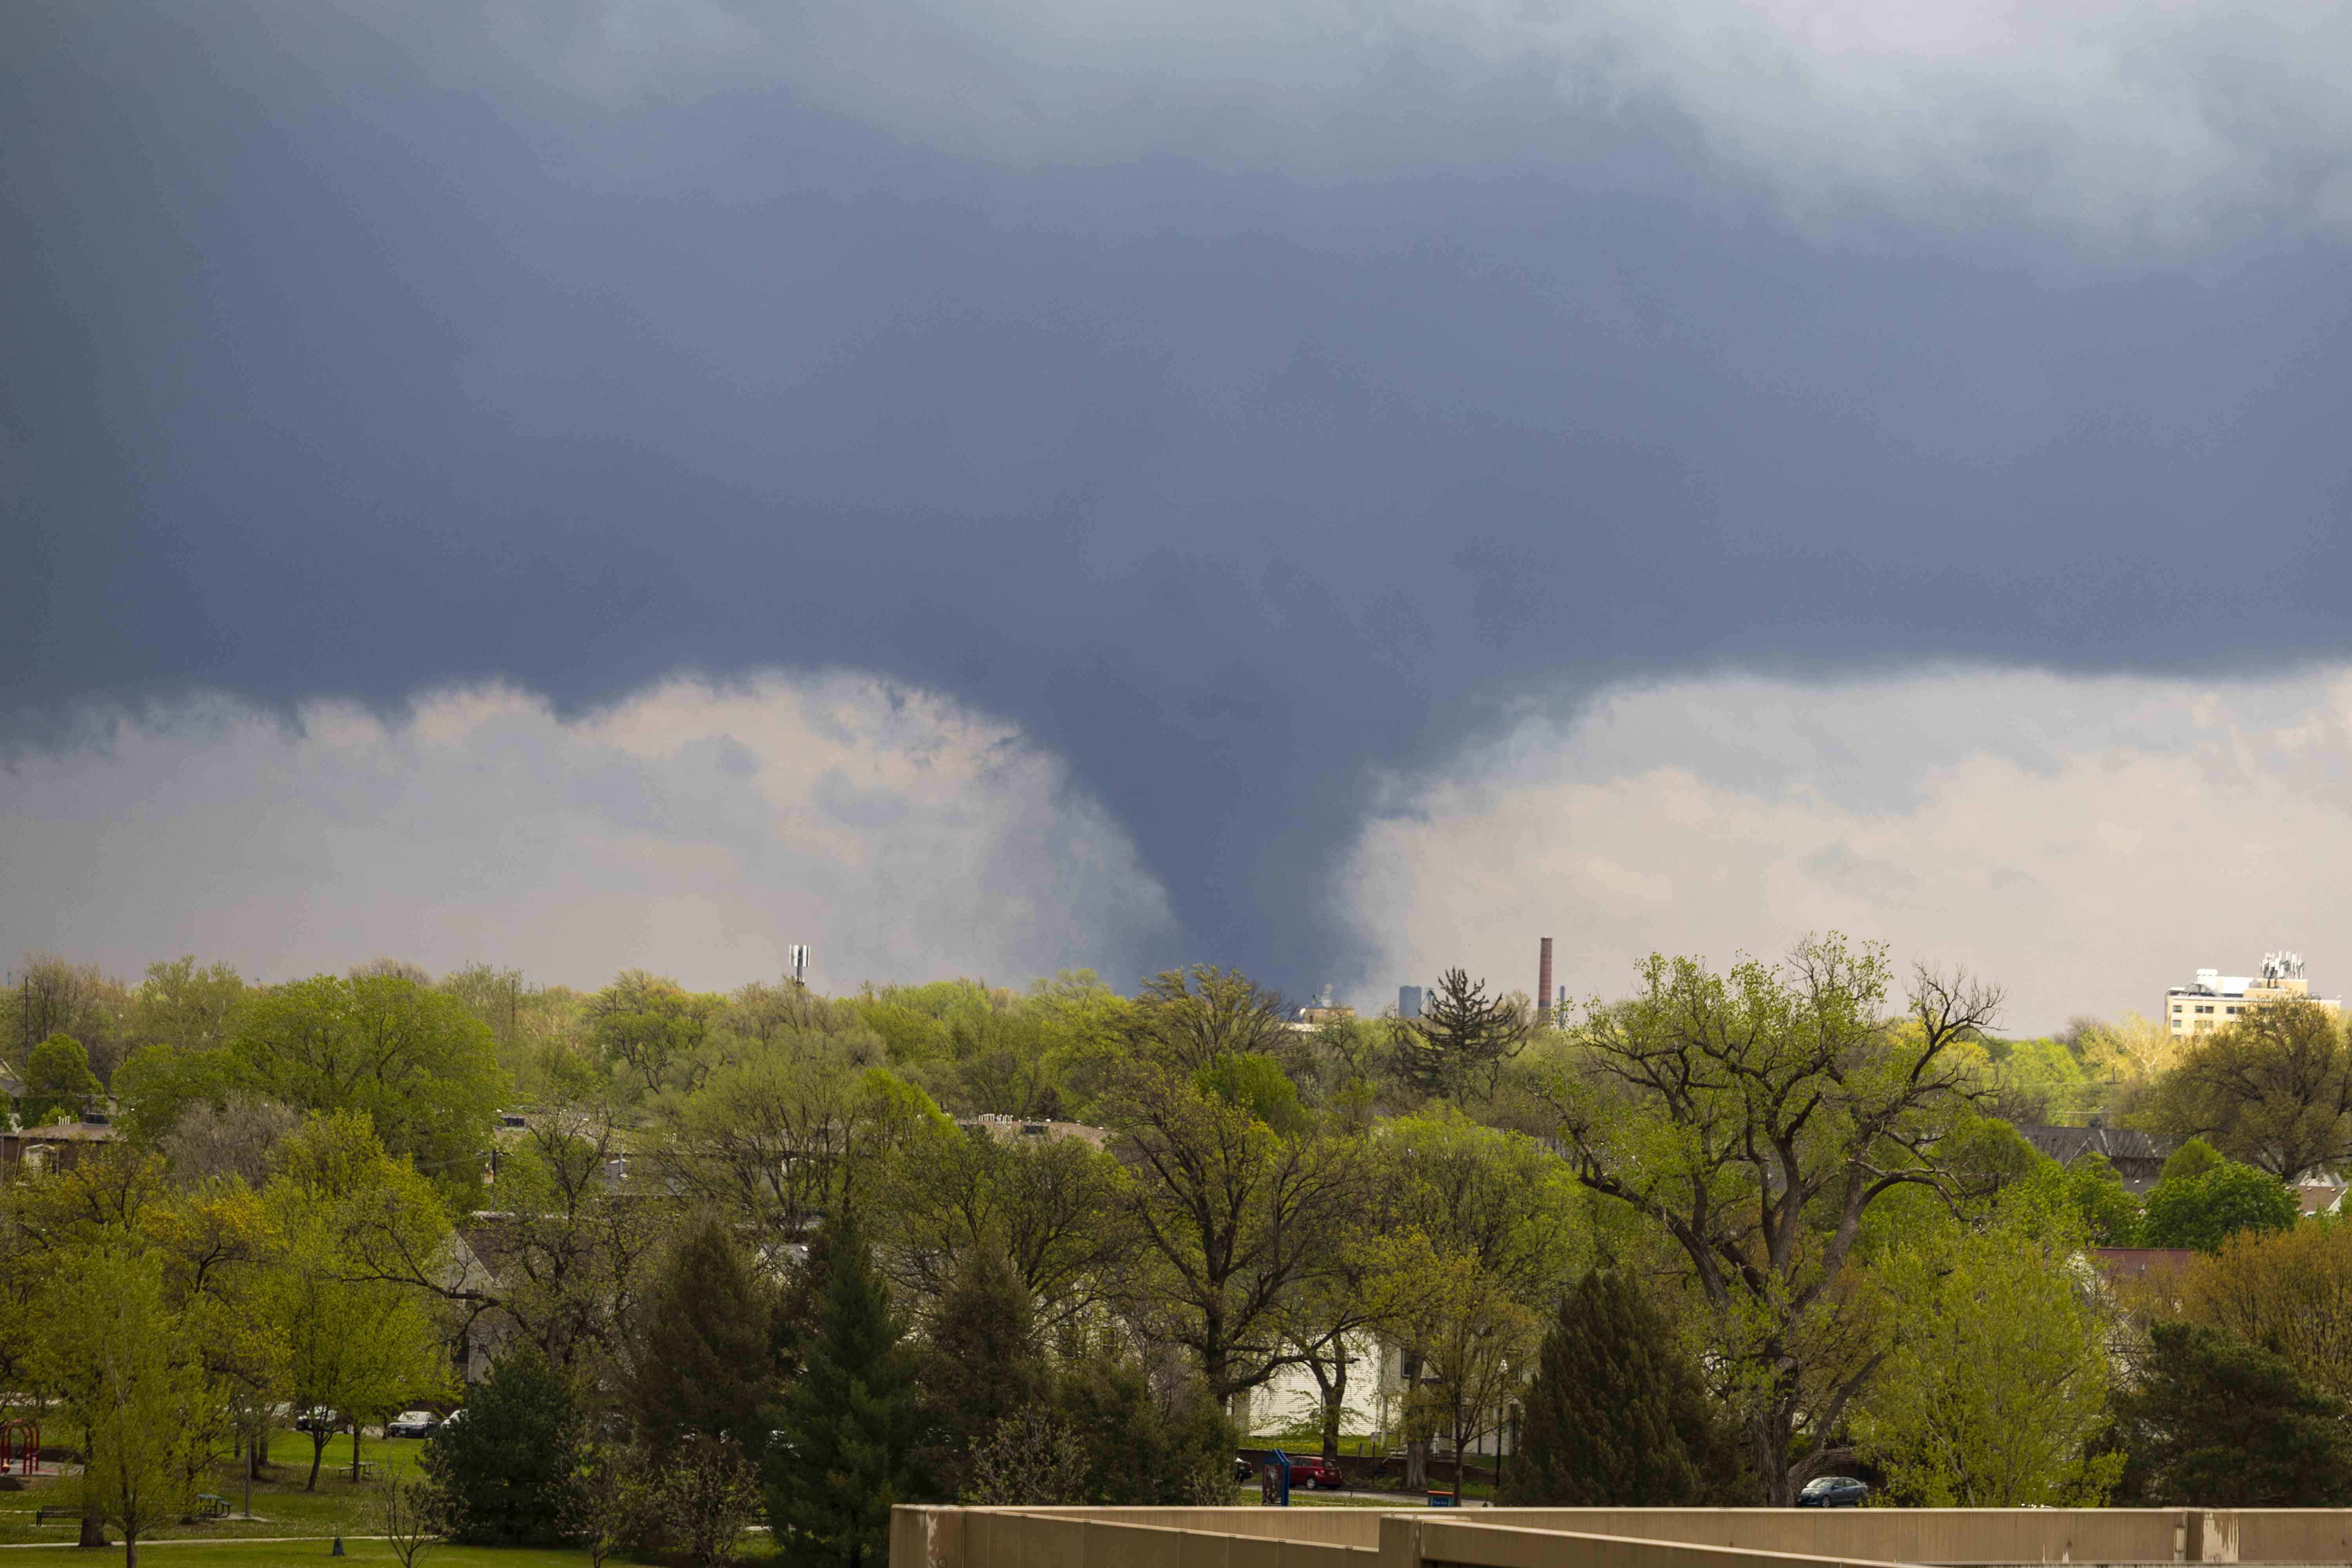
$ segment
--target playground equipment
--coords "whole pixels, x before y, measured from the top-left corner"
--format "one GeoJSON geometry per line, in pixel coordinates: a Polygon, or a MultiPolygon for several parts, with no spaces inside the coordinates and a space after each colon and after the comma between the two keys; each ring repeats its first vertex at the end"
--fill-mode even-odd
{"type": "Polygon", "coordinates": [[[0,1424],[0,1474],[8,1474],[13,1468],[16,1473],[31,1476],[38,1472],[40,1458],[40,1429],[37,1422],[27,1418],[16,1418],[0,1424]]]}

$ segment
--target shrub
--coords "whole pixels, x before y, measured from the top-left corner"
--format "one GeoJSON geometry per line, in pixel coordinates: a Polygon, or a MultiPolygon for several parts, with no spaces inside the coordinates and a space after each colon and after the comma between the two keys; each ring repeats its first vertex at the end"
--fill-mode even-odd
{"type": "Polygon", "coordinates": [[[427,1443],[421,1461],[438,1490],[452,1540],[483,1545],[552,1545],[563,1538],[579,1508],[574,1494],[582,1468],[583,1426],[568,1380],[537,1353],[514,1351],[496,1361],[489,1376],[474,1390],[461,1417],[444,1425],[427,1443]]]}

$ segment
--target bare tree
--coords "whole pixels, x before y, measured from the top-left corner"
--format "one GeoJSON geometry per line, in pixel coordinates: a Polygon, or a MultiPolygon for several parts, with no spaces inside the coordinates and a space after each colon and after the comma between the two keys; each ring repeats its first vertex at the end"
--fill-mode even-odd
{"type": "Polygon", "coordinates": [[[404,1568],[414,1568],[437,1542],[443,1529],[442,1511],[438,1493],[429,1483],[390,1473],[379,1483],[373,1503],[373,1519],[394,1556],[404,1568]]]}
{"type": "Polygon", "coordinates": [[[1084,1502],[1088,1457],[1083,1439],[1067,1421],[1045,1406],[1032,1404],[1003,1416],[972,1452],[970,1480],[962,1494],[962,1501],[978,1506],[1055,1506],[1084,1502]]]}
{"type": "Polygon", "coordinates": [[[1654,1217],[1674,1239],[1724,1336],[1724,1363],[1769,1502],[1786,1506],[1805,1479],[1843,1457],[1834,1434],[1879,1357],[1848,1310],[1843,1269],[1870,1205],[1906,1184],[1951,1193],[1956,1180],[1938,1161],[1938,1143],[1973,1107],[1969,1073],[1950,1047],[1990,1025],[2000,1000],[1999,990],[1966,976],[1916,969],[1905,1016],[1885,1016],[1890,968],[1882,946],[1853,949],[1834,933],[1801,942],[1780,965],[1745,960],[1719,976],[1696,959],[1650,958],[1632,1000],[1592,1009],[1570,1060],[1550,1089],[1560,1138],[1584,1186],[1654,1217]]]}
{"type": "Polygon", "coordinates": [[[733,1560],[739,1540],[762,1507],[757,1468],[731,1436],[688,1433],[680,1440],[652,1484],[651,1507],[664,1532],[682,1546],[696,1568],[708,1568],[733,1560]]]}
{"type": "Polygon", "coordinates": [[[299,1114],[279,1102],[261,1097],[239,1093],[232,1095],[222,1108],[199,1100],[184,1110],[160,1145],[179,1182],[193,1186],[216,1177],[233,1176],[257,1191],[267,1180],[270,1156],[281,1140],[299,1123],[299,1114]]]}
{"type": "Polygon", "coordinates": [[[667,1235],[667,1206],[634,1193],[625,1173],[617,1129],[608,1112],[585,1110],[540,1117],[499,1159],[496,1183],[488,1192],[499,1207],[478,1215],[457,1234],[462,1247],[455,1256],[436,1240],[428,1249],[390,1225],[365,1229],[354,1241],[371,1277],[417,1285],[440,1296],[456,1312],[461,1336],[483,1331],[521,1336],[560,1368],[580,1370],[625,1365],[635,1315],[667,1235]]]}

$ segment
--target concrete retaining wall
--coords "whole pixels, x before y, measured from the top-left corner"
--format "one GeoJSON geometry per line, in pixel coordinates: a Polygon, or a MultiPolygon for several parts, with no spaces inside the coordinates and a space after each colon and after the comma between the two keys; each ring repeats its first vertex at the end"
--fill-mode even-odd
{"type": "Polygon", "coordinates": [[[1393,1510],[1337,1508],[992,1509],[902,1507],[894,1511],[890,1568],[1424,1568],[1431,1563],[1490,1568],[1864,1568],[1868,1565],[2232,1563],[2352,1564],[2352,1510],[1483,1510],[1457,1514],[1405,1506],[1393,1510]]]}

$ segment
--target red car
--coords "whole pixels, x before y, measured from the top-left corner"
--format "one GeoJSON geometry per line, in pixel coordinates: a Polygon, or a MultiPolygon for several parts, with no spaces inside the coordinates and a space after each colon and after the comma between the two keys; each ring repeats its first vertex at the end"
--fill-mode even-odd
{"type": "Polygon", "coordinates": [[[1292,1455],[1290,1458],[1290,1479],[1294,1487],[1310,1489],[1339,1489],[1345,1486],[1344,1476],[1338,1466],[1318,1455],[1292,1455]]]}

